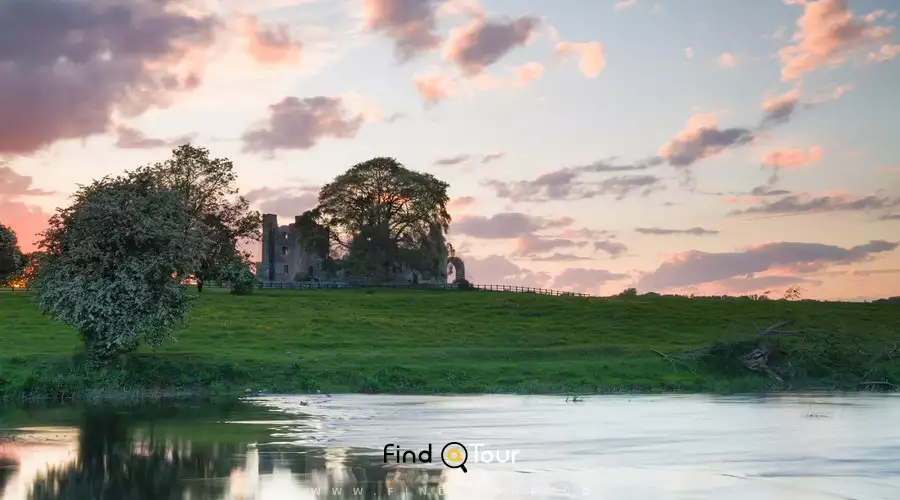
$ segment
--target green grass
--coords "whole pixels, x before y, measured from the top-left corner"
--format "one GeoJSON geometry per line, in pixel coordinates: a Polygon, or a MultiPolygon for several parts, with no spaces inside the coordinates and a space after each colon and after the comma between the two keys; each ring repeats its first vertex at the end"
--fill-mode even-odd
{"type": "MultiPolygon", "coordinates": [[[[27,293],[0,293],[0,394],[9,398],[26,396],[69,397],[138,397],[199,393],[228,394],[250,388],[267,392],[302,391],[432,393],[518,392],[529,393],[643,391],[753,391],[773,388],[769,379],[754,374],[702,366],[695,372],[664,361],[649,348],[665,352],[752,339],[756,325],[767,326],[781,319],[794,319],[792,327],[833,334],[783,340],[790,348],[820,353],[851,340],[873,353],[900,341],[900,306],[885,304],[696,299],[646,296],[611,298],[552,297],[523,293],[379,290],[257,291],[251,296],[234,296],[213,288],[201,294],[186,326],[175,333],[178,343],[168,342],[155,352],[143,348],[114,369],[91,370],[84,362],[77,333],[42,316],[27,293]]],[[[829,388],[854,386],[860,373],[813,366],[789,388],[829,388]]],[[[900,360],[882,360],[865,367],[871,376],[900,384],[900,360]]]]}

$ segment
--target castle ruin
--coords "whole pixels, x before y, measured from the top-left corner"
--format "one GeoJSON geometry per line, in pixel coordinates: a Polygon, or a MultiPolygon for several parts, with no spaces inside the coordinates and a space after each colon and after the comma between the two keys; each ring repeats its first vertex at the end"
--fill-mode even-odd
{"type": "MultiPolygon", "coordinates": [[[[257,263],[257,275],[263,282],[286,283],[294,283],[308,281],[347,283],[349,275],[342,272],[326,271],[325,264],[329,259],[329,245],[330,235],[327,229],[299,216],[295,217],[294,223],[279,226],[277,214],[263,214],[263,227],[261,261],[257,263]]],[[[458,257],[450,257],[444,251],[440,258],[436,269],[414,269],[405,265],[400,268],[396,276],[396,283],[421,284],[431,283],[436,284],[447,283],[449,272],[452,267],[453,282],[457,284],[465,280],[465,270],[463,261],[458,257]]]]}
{"type": "Polygon", "coordinates": [[[263,214],[262,262],[257,263],[257,274],[262,277],[263,281],[276,282],[294,282],[310,280],[318,277],[323,274],[322,266],[328,257],[327,244],[324,252],[315,250],[308,242],[315,236],[324,237],[327,243],[327,235],[306,234],[304,230],[310,234],[316,230],[304,227],[300,216],[295,216],[295,223],[279,226],[276,214],[263,214]]]}

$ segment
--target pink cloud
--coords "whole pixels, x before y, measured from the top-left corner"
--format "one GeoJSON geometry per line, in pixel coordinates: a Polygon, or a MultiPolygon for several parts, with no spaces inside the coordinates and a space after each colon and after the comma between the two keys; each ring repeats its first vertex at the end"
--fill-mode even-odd
{"type": "Polygon", "coordinates": [[[349,104],[352,100],[349,96],[301,98],[290,96],[268,106],[268,113],[266,118],[246,131],[241,137],[244,152],[273,154],[277,149],[294,149],[304,150],[312,148],[323,138],[348,139],[355,137],[359,129],[367,118],[365,110],[351,110],[349,104]]]}
{"type": "Polygon", "coordinates": [[[870,62],[886,62],[900,56],[900,45],[889,45],[885,44],[880,47],[878,51],[869,53],[867,59],[870,62]]]}
{"type": "Polygon", "coordinates": [[[511,51],[530,42],[539,23],[536,18],[526,16],[513,20],[501,20],[491,21],[481,17],[476,17],[468,24],[451,30],[444,51],[444,59],[455,64],[467,76],[475,76],[482,72],[485,68],[495,63],[511,51]]]}
{"type": "Polygon", "coordinates": [[[733,68],[737,66],[737,56],[731,53],[726,52],[722,53],[716,57],[716,63],[719,67],[724,68],[733,68]]]}
{"type": "Polygon", "coordinates": [[[735,128],[721,129],[717,127],[715,116],[711,114],[697,114],[690,117],[684,128],[671,140],[662,145],[658,151],[658,155],[674,166],[686,167],[704,158],[715,156],[728,148],[745,144],[753,140],[753,134],[750,130],[742,128],[735,128]]]}
{"type": "Polygon", "coordinates": [[[427,106],[432,106],[444,100],[450,95],[452,88],[452,83],[450,79],[441,72],[426,73],[428,74],[416,75],[413,79],[413,83],[423,103],[427,106]]]}
{"type": "Polygon", "coordinates": [[[616,11],[621,11],[626,10],[632,8],[636,6],[639,0],[622,0],[613,5],[613,9],[616,11]]]}
{"type": "Polygon", "coordinates": [[[514,69],[516,82],[521,85],[527,85],[539,77],[544,73],[544,69],[542,65],[536,62],[530,62],[514,69]]]}
{"type": "Polygon", "coordinates": [[[442,39],[435,33],[436,27],[436,15],[437,3],[432,0],[362,0],[364,23],[369,30],[383,33],[395,41],[395,56],[402,61],[406,61],[438,47],[442,39]]]}
{"type": "Polygon", "coordinates": [[[20,198],[24,196],[45,196],[54,194],[53,192],[32,188],[32,177],[19,174],[9,167],[0,166],[0,222],[9,227],[16,233],[19,245],[22,251],[29,252],[37,249],[35,243],[39,239],[38,234],[46,229],[48,220],[51,214],[44,211],[41,207],[27,204],[20,198]]]}
{"type": "Polygon", "coordinates": [[[240,16],[238,20],[239,29],[247,39],[247,52],[253,59],[262,64],[275,64],[284,63],[295,64],[300,62],[302,45],[297,41],[292,40],[287,27],[283,25],[265,27],[261,26],[258,19],[253,16],[240,16]]]}
{"type": "Polygon", "coordinates": [[[0,23],[4,32],[2,63],[0,67],[0,142],[0,154],[30,154],[63,140],[84,138],[106,133],[116,117],[128,118],[140,115],[151,109],[168,107],[178,94],[195,90],[200,86],[204,72],[204,53],[215,45],[220,33],[221,19],[196,12],[187,13],[175,8],[175,2],[135,1],[126,2],[16,2],[13,8],[0,8],[0,23]]]}
{"type": "Polygon", "coordinates": [[[579,69],[584,76],[592,79],[598,77],[602,72],[606,65],[606,60],[603,46],[599,41],[584,42],[582,43],[561,41],[556,43],[555,52],[556,57],[560,60],[566,60],[573,57],[577,58],[579,69]]]}
{"type": "Polygon", "coordinates": [[[779,56],[782,67],[781,74],[782,80],[794,80],[809,72],[820,68],[838,66],[844,62],[847,54],[859,49],[881,42],[892,32],[891,28],[873,25],[864,19],[855,20],[849,10],[847,0],[786,0],[786,3],[803,6],[804,12],[797,22],[798,31],[793,38],[796,43],[785,47],[779,50],[779,56]]]}
{"type": "Polygon", "coordinates": [[[448,211],[452,212],[463,211],[467,209],[472,207],[477,204],[477,199],[473,196],[462,196],[460,197],[451,198],[448,204],[448,211]]]}
{"type": "Polygon", "coordinates": [[[774,150],[766,152],[762,159],[763,165],[779,168],[794,168],[808,166],[818,162],[821,158],[822,150],[821,146],[813,146],[807,151],[800,149],[786,149],[774,150]]]}

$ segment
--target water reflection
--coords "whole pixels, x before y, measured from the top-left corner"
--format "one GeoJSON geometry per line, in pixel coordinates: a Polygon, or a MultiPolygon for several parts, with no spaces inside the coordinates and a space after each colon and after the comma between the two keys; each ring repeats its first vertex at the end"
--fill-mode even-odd
{"type": "Polygon", "coordinates": [[[18,433],[13,441],[6,444],[0,460],[0,497],[4,500],[91,500],[100,499],[145,500],[180,499],[201,500],[270,498],[399,499],[419,500],[442,498],[440,470],[386,468],[381,462],[349,450],[259,443],[254,438],[265,438],[277,421],[265,426],[248,424],[242,432],[216,432],[216,424],[222,427],[221,412],[209,415],[192,424],[182,418],[174,421],[162,419],[159,410],[126,411],[103,408],[89,408],[81,411],[76,440],[77,450],[70,460],[35,471],[29,485],[15,483],[28,480],[25,463],[60,452],[60,447],[46,444],[52,439],[46,432],[18,433]],[[198,439],[190,435],[204,429],[214,435],[198,439]]]}
{"type": "Polygon", "coordinates": [[[0,434],[13,433],[14,441],[0,445],[0,500],[81,499],[273,500],[292,499],[530,499],[740,499],[779,498],[804,499],[900,499],[900,397],[856,395],[796,395],[759,398],[719,398],[704,396],[597,397],[572,405],[560,398],[499,396],[457,397],[347,395],[319,400],[305,396],[270,397],[228,404],[141,408],[0,409],[0,434]],[[435,452],[444,442],[485,443],[491,448],[522,450],[516,463],[470,463],[467,472],[444,469],[439,463],[416,466],[385,466],[382,462],[382,445],[397,442],[404,449],[422,449],[423,443],[435,443],[435,452]]]}

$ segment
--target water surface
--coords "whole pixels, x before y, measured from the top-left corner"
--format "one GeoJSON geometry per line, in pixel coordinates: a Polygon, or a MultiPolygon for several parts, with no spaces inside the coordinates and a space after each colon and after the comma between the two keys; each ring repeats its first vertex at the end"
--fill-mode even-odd
{"type": "Polygon", "coordinates": [[[634,499],[900,499],[900,397],[889,395],[783,395],[763,397],[665,396],[595,396],[573,404],[560,396],[376,396],[342,395],[261,397],[223,405],[202,404],[121,409],[107,408],[0,409],[0,433],[13,436],[0,445],[0,500],[41,499],[313,499],[320,498],[449,499],[634,499]],[[440,449],[453,440],[468,448],[467,472],[442,465],[440,449]],[[419,452],[432,446],[432,463],[398,463],[394,454],[384,464],[384,446],[419,452]]]}

